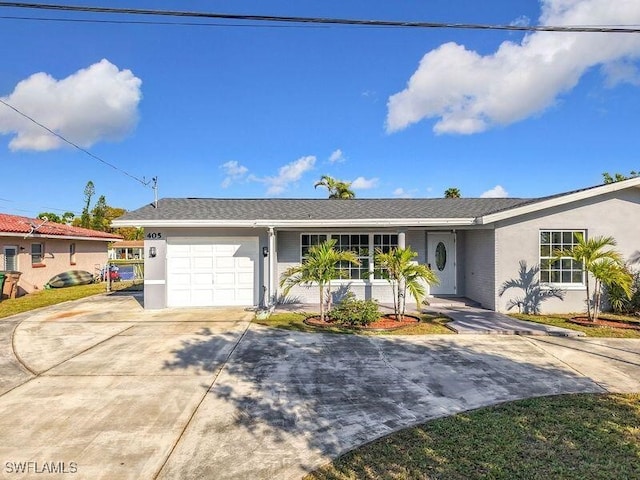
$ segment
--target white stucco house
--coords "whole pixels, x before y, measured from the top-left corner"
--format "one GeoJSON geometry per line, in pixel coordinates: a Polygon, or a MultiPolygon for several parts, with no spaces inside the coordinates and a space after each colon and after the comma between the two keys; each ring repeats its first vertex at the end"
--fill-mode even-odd
{"type": "MultiPolygon", "coordinates": [[[[581,312],[585,306],[585,275],[580,266],[568,259],[552,262],[551,255],[558,248],[570,248],[579,234],[588,237],[607,235],[615,237],[620,252],[628,259],[640,249],[640,177],[540,198],[380,199],[329,200],[325,199],[245,199],[167,198],[128,213],[113,222],[114,226],[145,227],[145,308],[271,304],[280,299],[279,278],[285,269],[302,261],[308,247],[327,238],[336,238],[338,247],[357,252],[362,265],[348,267],[347,279],[335,281],[335,289],[348,288],[362,298],[372,298],[384,303],[391,301],[388,283],[372,275],[376,248],[409,246],[418,253],[417,261],[429,264],[439,277],[440,284],[431,288],[430,295],[466,297],[493,311],[508,311],[527,293],[516,288],[503,289],[507,281],[520,279],[522,269],[535,273],[528,286],[536,292],[539,312],[581,312]],[[560,295],[545,298],[544,291],[561,291],[560,295]]],[[[317,289],[301,287],[292,290],[287,301],[317,303],[317,289]]]]}

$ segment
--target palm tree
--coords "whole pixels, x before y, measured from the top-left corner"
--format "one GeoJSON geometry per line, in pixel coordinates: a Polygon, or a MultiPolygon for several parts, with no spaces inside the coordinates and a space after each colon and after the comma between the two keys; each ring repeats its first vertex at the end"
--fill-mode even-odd
{"type": "Polygon", "coordinates": [[[331,307],[331,280],[343,277],[345,273],[337,267],[342,261],[357,265],[361,264],[355,253],[350,251],[340,251],[335,249],[336,239],[330,239],[320,244],[312,246],[302,264],[288,268],[281,276],[280,286],[284,288],[283,294],[286,296],[292,287],[296,285],[308,285],[317,283],[319,289],[320,309],[321,320],[325,320],[326,313],[331,307]]]}
{"type": "Polygon", "coordinates": [[[461,198],[461,193],[459,189],[454,187],[451,187],[446,190],[445,189],[444,196],[446,198],[461,198]]]}
{"type": "Polygon", "coordinates": [[[613,285],[621,287],[627,296],[631,296],[632,277],[626,268],[621,254],[615,250],[606,248],[616,246],[615,238],[608,236],[601,236],[586,240],[582,236],[578,236],[576,245],[569,249],[558,250],[554,252],[557,261],[563,258],[569,258],[581,264],[586,273],[585,280],[586,292],[587,314],[590,321],[595,321],[598,317],[600,307],[601,291],[602,285],[613,285]],[[595,281],[593,296],[590,287],[590,275],[594,277],[595,281]]]}
{"type": "Polygon", "coordinates": [[[379,249],[375,253],[376,270],[377,274],[388,281],[392,288],[394,305],[394,312],[397,320],[403,320],[406,308],[406,294],[408,290],[415,300],[418,308],[426,293],[425,284],[432,285],[437,285],[439,281],[436,275],[428,266],[419,264],[413,261],[418,253],[408,248],[393,248],[386,253],[379,249]]]}
{"type": "Polygon", "coordinates": [[[351,199],[355,198],[355,193],[350,188],[351,182],[344,182],[327,175],[323,175],[320,180],[314,184],[314,188],[322,186],[328,189],[329,195],[329,199],[351,199]]]}

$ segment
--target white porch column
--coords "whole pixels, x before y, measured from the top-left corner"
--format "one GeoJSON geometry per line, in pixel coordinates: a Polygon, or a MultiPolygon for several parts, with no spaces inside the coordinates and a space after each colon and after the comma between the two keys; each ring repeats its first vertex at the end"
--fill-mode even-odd
{"type": "MultiPolygon", "coordinates": [[[[399,229],[397,234],[398,236],[398,248],[402,249],[406,248],[406,229],[399,229]]],[[[403,295],[399,300],[400,304],[400,311],[404,311],[406,302],[406,300],[403,295]]],[[[400,292],[404,291],[404,282],[400,280],[398,287],[400,292]]]]}
{"type": "Polygon", "coordinates": [[[276,273],[277,265],[276,245],[275,232],[273,227],[268,227],[268,243],[269,255],[267,265],[268,263],[268,282],[267,301],[268,305],[272,305],[276,303],[277,283],[276,273]]]}
{"type": "Polygon", "coordinates": [[[406,230],[402,229],[403,230],[398,230],[398,248],[406,248],[406,230]]]}

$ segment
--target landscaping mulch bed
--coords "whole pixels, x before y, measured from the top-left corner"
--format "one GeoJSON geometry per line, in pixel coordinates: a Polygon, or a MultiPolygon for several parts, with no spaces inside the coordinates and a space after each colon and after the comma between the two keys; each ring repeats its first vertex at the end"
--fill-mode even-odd
{"type": "Polygon", "coordinates": [[[304,323],[316,327],[326,328],[333,327],[348,328],[356,330],[371,331],[388,331],[395,330],[409,326],[414,325],[421,320],[417,317],[405,314],[403,321],[396,320],[395,314],[388,314],[382,316],[377,320],[366,326],[357,326],[351,327],[338,324],[335,322],[329,322],[321,320],[319,316],[315,316],[309,317],[304,320],[304,323]]]}
{"type": "Polygon", "coordinates": [[[618,320],[603,318],[599,318],[594,321],[590,321],[587,317],[574,317],[568,320],[569,322],[583,326],[592,327],[602,327],[617,328],[639,330],[640,332],[640,322],[627,321],[623,320],[618,320]]]}

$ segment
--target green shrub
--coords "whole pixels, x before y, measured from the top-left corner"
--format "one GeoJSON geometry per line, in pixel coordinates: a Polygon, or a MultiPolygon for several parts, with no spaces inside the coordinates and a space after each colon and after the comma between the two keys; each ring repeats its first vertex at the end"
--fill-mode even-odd
{"type": "Polygon", "coordinates": [[[376,320],[381,316],[377,302],[373,300],[357,300],[352,292],[348,292],[342,300],[333,307],[329,313],[329,316],[332,321],[338,324],[351,327],[356,326],[364,326],[368,325],[376,320]]]}
{"type": "Polygon", "coordinates": [[[632,289],[631,287],[632,295],[629,299],[624,292],[619,286],[613,285],[607,287],[607,294],[608,302],[614,312],[622,314],[632,314],[640,312],[640,272],[634,272],[633,275],[632,289]]]}

